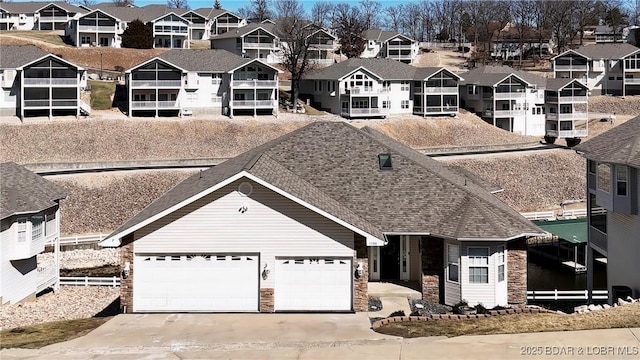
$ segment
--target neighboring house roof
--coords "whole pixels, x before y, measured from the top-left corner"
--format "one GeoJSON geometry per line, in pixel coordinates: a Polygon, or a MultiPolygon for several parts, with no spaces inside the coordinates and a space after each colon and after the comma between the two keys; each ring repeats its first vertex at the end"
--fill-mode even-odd
{"type": "Polygon", "coordinates": [[[615,34],[613,33],[621,34],[623,30],[624,26],[619,27],[616,32],[615,32],[613,27],[605,25],[597,25],[599,26],[595,26],[595,33],[598,34],[615,34]]]}
{"type": "Polygon", "coordinates": [[[439,72],[441,71],[445,71],[456,77],[460,80],[462,79],[460,76],[453,72],[443,67],[418,67],[415,71],[413,78],[417,80],[422,80],[427,79],[439,72]]]}
{"type": "Polygon", "coordinates": [[[275,32],[275,25],[270,23],[252,23],[224,33],[219,35],[213,36],[209,39],[213,40],[233,38],[243,37],[259,29],[261,29],[269,33],[275,37],[278,37],[275,32]]]}
{"type": "Polygon", "coordinates": [[[56,205],[56,201],[64,198],[68,195],[66,191],[59,186],[30,171],[24,167],[12,162],[0,163],[0,218],[4,219],[13,215],[38,212],[49,208],[56,205]]]}
{"type": "Polygon", "coordinates": [[[472,181],[451,171],[447,167],[370,128],[359,129],[342,122],[315,122],[237,156],[214,167],[190,177],[167,192],[112,233],[108,239],[121,237],[191,202],[240,175],[252,176],[379,239],[388,234],[423,234],[463,240],[507,240],[524,236],[543,235],[543,231],[472,181]],[[388,153],[392,155],[393,170],[379,170],[378,155],[382,153],[388,153]]]}
{"type": "Polygon", "coordinates": [[[407,40],[414,41],[413,39],[409,37],[395,31],[384,31],[376,29],[372,29],[364,32],[363,35],[367,41],[374,40],[383,43],[387,42],[389,40],[398,36],[406,38],[407,40]]]}
{"type": "Polygon", "coordinates": [[[483,86],[492,86],[496,85],[508,76],[512,74],[532,85],[536,85],[540,88],[545,88],[546,79],[544,78],[527,72],[514,69],[508,66],[499,66],[488,65],[484,66],[480,66],[460,75],[465,79],[460,84],[462,85],[471,84],[483,86]]]}
{"type": "Polygon", "coordinates": [[[145,23],[156,20],[164,15],[172,13],[179,15],[188,11],[185,9],[181,9],[171,8],[165,5],[152,4],[141,7],[123,7],[109,6],[93,7],[104,11],[106,13],[126,22],[130,22],[138,19],[145,23]]]}
{"type": "Polygon", "coordinates": [[[0,3],[0,8],[5,10],[9,13],[18,14],[22,14],[33,13],[37,12],[41,9],[51,4],[55,5],[63,9],[68,12],[75,13],[82,13],[86,11],[82,8],[78,7],[62,1],[54,1],[52,2],[4,2],[0,3]]]}
{"type": "Polygon", "coordinates": [[[80,19],[99,12],[100,13],[109,17],[112,18],[117,21],[121,21],[121,20],[111,14],[99,9],[94,9],[82,15],[77,19],[74,21],[78,21],[80,19]]]}
{"type": "Polygon", "coordinates": [[[3,45],[2,47],[0,59],[0,68],[5,69],[15,69],[37,60],[49,54],[49,53],[33,45],[3,45]]]}
{"type": "Polygon", "coordinates": [[[548,90],[553,90],[557,91],[562,89],[568,85],[572,83],[575,83],[579,85],[584,88],[589,88],[577,79],[569,78],[547,78],[546,81],[545,89],[548,90]]]}
{"type": "Polygon", "coordinates": [[[589,159],[596,161],[630,165],[636,168],[640,168],[640,115],[623,123],[573,148],[578,152],[582,153],[589,159]]]}
{"type": "Polygon", "coordinates": [[[575,53],[589,59],[621,59],[636,52],[639,48],[628,43],[604,43],[600,44],[593,44],[585,45],[576,49],[566,51],[550,59],[553,60],[568,53],[575,53]]]}
{"type": "Polygon", "coordinates": [[[381,78],[387,80],[409,80],[413,79],[416,68],[412,66],[392,59],[370,58],[352,58],[308,73],[304,79],[315,80],[339,80],[352,73],[358,69],[363,68],[381,78]]]}

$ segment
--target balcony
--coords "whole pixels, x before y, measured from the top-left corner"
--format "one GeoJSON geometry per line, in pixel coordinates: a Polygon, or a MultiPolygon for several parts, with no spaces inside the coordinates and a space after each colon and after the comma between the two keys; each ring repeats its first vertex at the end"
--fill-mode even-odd
{"type": "Polygon", "coordinates": [[[587,120],[588,118],[588,113],[586,112],[575,112],[571,113],[560,113],[562,114],[554,113],[547,113],[546,115],[546,119],[549,120],[587,120]]]}
{"type": "Polygon", "coordinates": [[[413,47],[412,44],[400,44],[388,43],[387,45],[388,49],[393,50],[412,50],[413,47]]]}
{"type": "Polygon", "coordinates": [[[48,86],[78,86],[78,78],[24,78],[24,85],[48,86]]]}
{"type": "Polygon", "coordinates": [[[236,109],[240,109],[247,108],[245,109],[264,108],[275,108],[276,104],[275,100],[233,100],[231,103],[232,108],[236,109]]]}
{"type": "Polygon", "coordinates": [[[99,26],[83,25],[79,25],[77,29],[81,32],[85,31],[98,32],[113,32],[113,33],[117,32],[117,28],[114,24],[114,26],[99,26]]]}
{"type": "Polygon", "coordinates": [[[334,48],[334,44],[332,43],[313,43],[313,42],[309,44],[310,49],[325,50],[331,50],[334,48]]]}
{"type": "Polygon", "coordinates": [[[25,108],[62,108],[77,107],[79,102],[75,99],[55,99],[51,100],[47,99],[39,99],[37,100],[24,100],[24,104],[25,108]]]}
{"type": "MultiPolygon", "coordinates": [[[[430,114],[439,113],[454,113],[458,112],[458,107],[456,106],[428,106],[425,108],[425,112],[430,114]]],[[[417,112],[421,112],[421,108],[417,108],[417,112]]]]}
{"type": "Polygon", "coordinates": [[[412,54],[389,54],[387,58],[395,60],[412,60],[413,58],[412,54]]]}
{"type": "Polygon", "coordinates": [[[134,88],[181,88],[182,84],[182,80],[131,80],[131,86],[134,88]]]}
{"type": "Polygon", "coordinates": [[[131,101],[131,109],[179,109],[179,103],[176,101],[131,101]]]}
{"type": "Polygon", "coordinates": [[[273,50],[277,49],[278,45],[274,42],[263,42],[265,43],[259,42],[244,42],[243,45],[244,49],[258,49],[273,50]]]}
{"type": "Polygon", "coordinates": [[[625,78],[624,82],[625,84],[636,85],[640,85],[640,78],[625,78]]]}
{"type": "Polygon", "coordinates": [[[573,65],[554,65],[554,70],[557,71],[586,71],[588,70],[588,66],[586,64],[582,65],[575,64],[573,65]]]}
{"type": "Polygon", "coordinates": [[[388,113],[388,109],[380,108],[359,108],[355,109],[341,109],[341,116],[350,117],[375,117],[386,116],[388,113]]]}
{"type": "Polygon", "coordinates": [[[525,116],[526,111],[524,110],[486,110],[485,112],[485,116],[490,117],[494,117],[498,118],[505,117],[514,117],[525,116]]]}
{"type": "Polygon", "coordinates": [[[66,22],[70,19],[65,15],[57,16],[42,16],[42,14],[39,18],[40,23],[45,22],[66,22]]]}
{"type": "Polygon", "coordinates": [[[231,86],[234,88],[273,88],[277,87],[278,81],[274,80],[233,80],[231,86]]]}
{"type": "Polygon", "coordinates": [[[588,97],[586,96],[560,96],[559,98],[557,97],[547,97],[545,98],[545,102],[550,103],[587,103],[588,101],[588,97]]]}
{"type": "Polygon", "coordinates": [[[341,94],[346,95],[369,95],[386,94],[390,93],[390,89],[386,88],[366,87],[353,87],[355,88],[345,89],[343,87],[340,91],[341,94]]]}
{"type": "Polygon", "coordinates": [[[424,93],[429,94],[442,94],[457,95],[459,91],[458,92],[458,87],[425,87],[423,90],[424,93]]]}
{"type": "Polygon", "coordinates": [[[494,99],[498,100],[505,99],[516,99],[525,98],[526,96],[526,92],[522,91],[522,92],[501,93],[495,92],[494,95],[494,99]]]}
{"type": "Polygon", "coordinates": [[[547,130],[546,133],[549,137],[550,136],[558,138],[569,138],[584,137],[588,136],[588,130],[586,129],[577,129],[575,130],[547,130]]]}
{"type": "Polygon", "coordinates": [[[336,61],[333,59],[308,59],[310,63],[321,65],[326,65],[326,66],[334,64],[336,61]]]}

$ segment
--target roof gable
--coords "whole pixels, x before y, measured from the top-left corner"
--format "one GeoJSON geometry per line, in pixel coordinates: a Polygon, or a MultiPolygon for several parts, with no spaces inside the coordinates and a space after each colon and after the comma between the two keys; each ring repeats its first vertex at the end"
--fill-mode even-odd
{"type": "Polygon", "coordinates": [[[85,69],[81,67],[72,63],[53,54],[46,53],[46,54],[37,59],[31,61],[22,65],[17,69],[21,69],[40,61],[45,60],[43,59],[51,58],[55,59],[55,60],[66,64],[77,69],[78,70],[83,70],[85,69]]]}
{"type": "Polygon", "coordinates": [[[173,16],[177,17],[188,24],[192,24],[190,23],[192,22],[184,18],[176,13],[172,11],[172,12],[167,13],[160,16],[154,19],[151,20],[154,22],[155,22],[165,18],[169,16],[173,16]]]}
{"type": "Polygon", "coordinates": [[[96,13],[99,13],[111,18],[117,21],[121,21],[118,18],[104,11],[99,9],[94,9],[96,10],[92,10],[89,12],[80,16],[79,18],[83,18],[96,13]]]}
{"type": "Polygon", "coordinates": [[[157,56],[153,58],[152,58],[129,69],[124,72],[126,73],[130,73],[144,66],[153,62],[160,62],[166,65],[174,68],[183,72],[188,72],[188,70],[174,64],[160,57],[161,56],[157,56]]]}
{"type": "Polygon", "coordinates": [[[628,165],[636,168],[640,168],[640,115],[623,123],[579,145],[574,148],[578,153],[582,153],[586,158],[597,161],[628,165]]]}

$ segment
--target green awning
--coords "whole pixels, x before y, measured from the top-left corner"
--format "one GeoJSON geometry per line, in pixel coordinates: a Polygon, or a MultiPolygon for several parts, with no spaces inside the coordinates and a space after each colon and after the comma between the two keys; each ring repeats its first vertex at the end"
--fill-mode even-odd
{"type": "Polygon", "coordinates": [[[586,217],[579,219],[562,220],[550,221],[539,221],[533,222],[538,226],[545,231],[557,236],[559,238],[575,244],[586,243],[588,239],[588,226],[586,217]]]}

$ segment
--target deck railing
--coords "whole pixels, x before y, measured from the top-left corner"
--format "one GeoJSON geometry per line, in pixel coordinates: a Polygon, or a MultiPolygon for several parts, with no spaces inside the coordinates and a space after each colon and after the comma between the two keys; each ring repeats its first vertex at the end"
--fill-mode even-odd
{"type": "Polygon", "coordinates": [[[131,87],[172,87],[181,88],[182,80],[131,80],[131,87]]]}
{"type": "Polygon", "coordinates": [[[60,285],[83,286],[110,286],[115,287],[120,286],[121,280],[118,276],[108,277],[90,277],[86,276],[84,277],[60,277],[60,285]]]}
{"type": "MultiPolygon", "coordinates": [[[[558,290],[557,289],[548,291],[542,290],[527,291],[527,300],[550,300],[559,301],[582,300],[588,300],[588,290],[558,290]]],[[[608,300],[608,290],[592,290],[592,300],[608,300]]]]}
{"type": "Polygon", "coordinates": [[[27,85],[78,85],[78,78],[24,78],[24,84],[27,85]]]}

